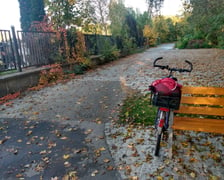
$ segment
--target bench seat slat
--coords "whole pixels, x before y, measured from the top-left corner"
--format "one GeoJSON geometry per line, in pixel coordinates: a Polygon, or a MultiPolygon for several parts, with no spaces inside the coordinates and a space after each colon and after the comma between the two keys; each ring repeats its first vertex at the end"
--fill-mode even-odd
{"type": "Polygon", "coordinates": [[[200,94],[215,95],[224,95],[224,88],[214,87],[194,87],[184,86],[182,89],[182,94],[200,94]]]}
{"type": "Polygon", "coordinates": [[[174,122],[173,127],[174,129],[187,130],[201,131],[206,132],[219,133],[224,134],[224,120],[208,119],[193,118],[185,117],[174,117],[174,122]]]}
{"type": "Polygon", "coordinates": [[[177,113],[190,114],[205,115],[223,116],[224,116],[224,108],[220,108],[206,107],[202,107],[188,106],[184,106],[182,105],[178,111],[174,111],[177,113]]]}
{"type": "Polygon", "coordinates": [[[213,97],[196,97],[182,96],[181,99],[181,103],[188,104],[208,105],[219,105],[224,106],[224,98],[218,97],[217,98],[213,97]]]}

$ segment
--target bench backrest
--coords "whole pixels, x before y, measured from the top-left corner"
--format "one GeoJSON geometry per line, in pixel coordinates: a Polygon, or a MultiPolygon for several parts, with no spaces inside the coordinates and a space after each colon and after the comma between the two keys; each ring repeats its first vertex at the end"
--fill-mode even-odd
{"type": "Polygon", "coordinates": [[[224,134],[224,88],[204,87],[183,87],[182,92],[181,103],[180,108],[177,112],[174,118],[174,122],[172,127],[175,129],[188,130],[201,131],[206,132],[219,133],[224,134]]]}
{"type": "Polygon", "coordinates": [[[182,90],[181,104],[180,109],[175,112],[187,114],[208,115],[219,116],[224,116],[224,88],[212,87],[183,87],[182,90]]]}

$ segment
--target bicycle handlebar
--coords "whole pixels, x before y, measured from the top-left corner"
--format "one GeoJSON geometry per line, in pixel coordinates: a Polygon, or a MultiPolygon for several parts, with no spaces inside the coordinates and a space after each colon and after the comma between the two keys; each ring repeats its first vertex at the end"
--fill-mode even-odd
{"type": "Polygon", "coordinates": [[[160,65],[156,64],[156,62],[162,59],[163,59],[163,57],[159,57],[155,59],[153,63],[153,67],[157,67],[163,70],[166,69],[172,72],[175,71],[177,71],[181,73],[184,72],[191,72],[193,70],[193,66],[191,62],[187,60],[184,61],[189,65],[189,69],[174,68],[170,68],[168,65],[164,66],[165,65],[160,65]]]}

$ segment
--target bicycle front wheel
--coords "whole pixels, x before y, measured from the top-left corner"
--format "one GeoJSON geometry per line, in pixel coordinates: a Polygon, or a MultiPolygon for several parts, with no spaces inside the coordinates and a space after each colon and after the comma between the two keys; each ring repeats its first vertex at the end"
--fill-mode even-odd
{"type": "Polygon", "coordinates": [[[166,112],[164,111],[160,111],[162,110],[158,109],[156,121],[155,125],[156,127],[156,141],[155,152],[155,156],[159,156],[160,147],[161,139],[163,135],[164,128],[165,118],[166,112]]]}
{"type": "Polygon", "coordinates": [[[157,133],[157,138],[155,150],[155,156],[159,156],[160,146],[160,144],[162,136],[162,131],[161,133],[157,133]]]}

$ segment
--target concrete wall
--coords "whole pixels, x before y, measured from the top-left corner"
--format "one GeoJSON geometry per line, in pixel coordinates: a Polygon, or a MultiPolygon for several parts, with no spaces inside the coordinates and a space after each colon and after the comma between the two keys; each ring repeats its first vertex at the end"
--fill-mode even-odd
{"type": "Polygon", "coordinates": [[[32,70],[24,72],[20,72],[7,75],[1,76],[0,77],[0,97],[2,97],[8,94],[13,93],[20,91],[23,91],[29,88],[37,85],[39,80],[39,77],[41,69],[36,69],[32,70]]]}

